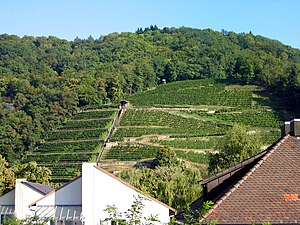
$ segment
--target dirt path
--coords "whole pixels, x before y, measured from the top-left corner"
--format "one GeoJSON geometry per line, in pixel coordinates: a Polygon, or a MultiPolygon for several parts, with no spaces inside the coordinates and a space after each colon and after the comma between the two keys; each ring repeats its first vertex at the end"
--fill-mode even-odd
{"type": "Polygon", "coordinates": [[[105,152],[108,148],[107,149],[107,144],[109,143],[112,136],[117,129],[117,125],[119,122],[123,113],[127,110],[126,109],[125,107],[121,107],[118,111],[117,115],[113,120],[111,128],[109,130],[108,134],[103,143],[103,145],[100,152],[99,153],[97,158],[97,162],[99,162],[102,158],[102,157],[105,153],[105,152]]]}

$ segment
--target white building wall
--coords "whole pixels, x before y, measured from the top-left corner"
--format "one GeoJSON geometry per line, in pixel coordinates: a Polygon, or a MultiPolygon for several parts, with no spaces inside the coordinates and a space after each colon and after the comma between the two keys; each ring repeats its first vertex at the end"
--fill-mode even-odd
{"type": "Polygon", "coordinates": [[[30,204],[38,199],[39,199],[44,196],[44,195],[34,190],[23,183],[21,182],[26,182],[26,179],[16,179],[15,192],[15,209],[16,217],[19,219],[24,219],[29,216],[33,216],[35,211],[31,211],[29,207],[30,204]]]}
{"type": "MultiPolygon", "coordinates": [[[[84,219],[86,225],[100,225],[100,220],[102,221],[107,218],[108,218],[108,214],[104,210],[109,205],[116,205],[119,211],[123,213],[129,209],[135,199],[134,196],[138,196],[140,194],[135,190],[116,179],[94,167],[96,164],[88,163],[90,164],[84,163],[82,171],[82,211],[84,219]]],[[[143,217],[149,217],[152,215],[158,215],[158,219],[163,223],[168,223],[170,219],[169,216],[169,208],[155,201],[148,197],[145,197],[149,200],[143,201],[145,205],[143,212],[143,217]]]]}
{"type": "Polygon", "coordinates": [[[46,206],[67,205],[81,205],[82,203],[82,178],[80,177],[75,180],[64,186],[62,188],[52,192],[47,195],[36,203],[37,206],[46,206]]]}
{"type": "Polygon", "coordinates": [[[83,220],[85,223],[85,225],[90,225],[97,224],[93,222],[94,220],[94,211],[95,206],[94,189],[94,184],[93,186],[94,178],[94,173],[93,166],[96,164],[90,163],[84,163],[82,166],[82,212],[83,220]]]}
{"type": "Polygon", "coordinates": [[[47,205],[50,206],[55,205],[55,191],[53,191],[49,193],[45,196],[36,202],[36,206],[43,206],[47,205]]]}
{"type": "Polygon", "coordinates": [[[81,205],[82,203],[82,177],[79,177],[79,178],[68,184],[62,188],[57,191],[56,190],[55,199],[55,205],[81,205]]]}

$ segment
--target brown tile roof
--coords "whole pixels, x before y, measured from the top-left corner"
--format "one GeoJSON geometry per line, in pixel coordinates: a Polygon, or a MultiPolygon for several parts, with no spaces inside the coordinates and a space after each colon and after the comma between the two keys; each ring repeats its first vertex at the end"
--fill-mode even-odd
{"type": "Polygon", "coordinates": [[[289,223],[300,224],[300,140],[293,136],[287,135],[270,150],[238,181],[217,201],[213,209],[204,217],[208,221],[217,221],[221,224],[250,224],[254,222],[263,222],[267,221],[273,224],[280,223],[286,224],[289,223]]]}

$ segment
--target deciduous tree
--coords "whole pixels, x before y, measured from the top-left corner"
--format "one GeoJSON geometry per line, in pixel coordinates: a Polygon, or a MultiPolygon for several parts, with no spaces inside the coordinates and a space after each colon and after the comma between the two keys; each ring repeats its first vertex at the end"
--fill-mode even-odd
{"type": "Polygon", "coordinates": [[[14,186],[15,177],[14,173],[12,169],[4,158],[0,155],[0,191],[0,196],[6,191],[12,189],[14,186]]]}
{"type": "Polygon", "coordinates": [[[43,166],[38,166],[36,162],[29,162],[29,163],[17,165],[14,166],[13,169],[17,178],[25,178],[29,181],[44,184],[50,184],[51,172],[52,171],[48,168],[43,166]]]}
{"type": "Polygon", "coordinates": [[[235,124],[227,133],[224,137],[224,144],[217,146],[219,153],[210,155],[209,172],[218,172],[246,159],[260,152],[262,145],[260,139],[257,135],[247,133],[246,128],[240,125],[235,124]]]}

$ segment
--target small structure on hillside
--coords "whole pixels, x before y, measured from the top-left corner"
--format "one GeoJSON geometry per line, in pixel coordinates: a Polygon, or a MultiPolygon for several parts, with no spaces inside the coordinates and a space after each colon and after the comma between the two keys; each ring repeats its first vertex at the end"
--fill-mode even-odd
{"type": "Polygon", "coordinates": [[[120,100],[120,106],[124,108],[129,106],[130,104],[130,102],[126,100],[122,100],[121,102],[120,100]]]}

